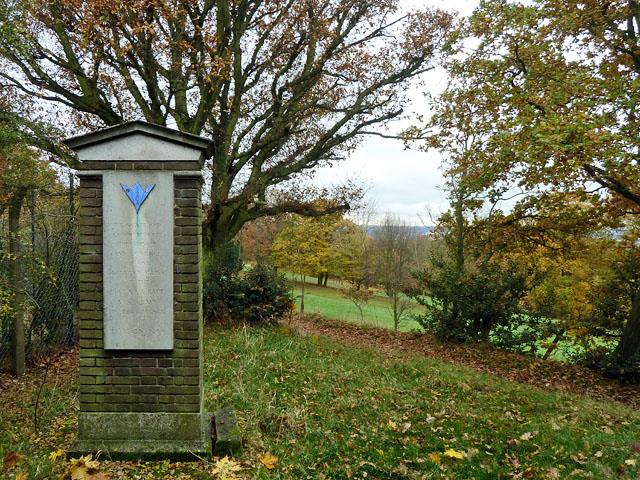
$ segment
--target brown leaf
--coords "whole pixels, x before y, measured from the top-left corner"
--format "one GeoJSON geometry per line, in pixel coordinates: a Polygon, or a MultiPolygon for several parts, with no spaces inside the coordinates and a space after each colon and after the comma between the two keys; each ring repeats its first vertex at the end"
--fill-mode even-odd
{"type": "Polygon", "coordinates": [[[10,452],[5,455],[3,460],[5,468],[10,469],[14,467],[21,459],[22,457],[23,456],[18,453],[14,451],[10,452]]]}
{"type": "Polygon", "coordinates": [[[631,450],[635,453],[640,453],[640,442],[637,442],[631,445],[631,450]]]}

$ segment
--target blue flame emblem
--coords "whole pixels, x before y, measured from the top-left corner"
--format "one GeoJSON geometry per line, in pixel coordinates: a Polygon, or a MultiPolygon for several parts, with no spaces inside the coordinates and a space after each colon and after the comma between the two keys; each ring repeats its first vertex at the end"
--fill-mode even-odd
{"type": "Polygon", "coordinates": [[[150,184],[144,189],[138,182],[131,187],[126,186],[128,185],[121,184],[122,189],[126,194],[136,209],[136,213],[138,213],[142,205],[150,193],[154,188],[156,184],[150,184]]]}

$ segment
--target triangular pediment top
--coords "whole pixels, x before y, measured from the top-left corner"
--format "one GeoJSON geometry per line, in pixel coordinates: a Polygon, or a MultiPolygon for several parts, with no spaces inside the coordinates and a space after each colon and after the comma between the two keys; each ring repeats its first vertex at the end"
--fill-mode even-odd
{"type": "Polygon", "coordinates": [[[156,161],[169,160],[176,161],[201,159],[213,146],[213,142],[209,139],[195,135],[184,133],[177,130],[141,121],[132,121],[90,133],[70,138],[62,142],[76,151],[80,160],[107,161],[135,160],[148,161],[156,161]]]}

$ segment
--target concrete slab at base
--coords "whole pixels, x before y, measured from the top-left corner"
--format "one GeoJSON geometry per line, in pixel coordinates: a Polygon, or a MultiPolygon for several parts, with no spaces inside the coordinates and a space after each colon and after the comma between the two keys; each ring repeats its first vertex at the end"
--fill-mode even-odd
{"type": "Polygon", "coordinates": [[[67,452],[68,457],[75,458],[92,453],[95,458],[121,460],[155,460],[194,461],[211,456],[211,442],[142,441],[129,441],[125,440],[117,441],[88,441],[76,440],[71,446],[67,452]]]}
{"type": "Polygon", "coordinates": [[[212,451],[211,436],[212,413],[80,413],[79,418],[78,438],[68,452],[71,457],[101,451],[103,456],[108,458],[139,459],[165,458],[174,459],[196,459],[203,456],[210,456],[212,451]]]}

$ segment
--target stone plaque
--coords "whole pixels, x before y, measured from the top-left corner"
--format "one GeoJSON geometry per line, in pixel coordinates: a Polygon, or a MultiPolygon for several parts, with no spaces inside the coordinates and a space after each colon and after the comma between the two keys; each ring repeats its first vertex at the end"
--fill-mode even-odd
{"type": "Polygon", "coordinates": [[[112,350],[173,350],[173,279],[174,185],[172,172],[148,171],[113,171],[103,173],[103,285],[104,307],[104,348],[112,350]]]}

